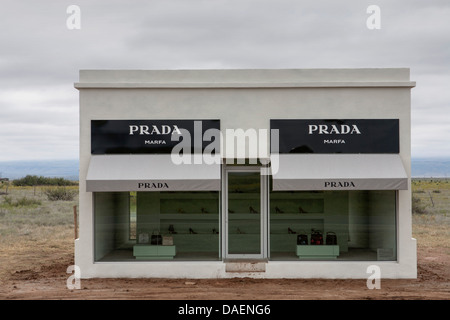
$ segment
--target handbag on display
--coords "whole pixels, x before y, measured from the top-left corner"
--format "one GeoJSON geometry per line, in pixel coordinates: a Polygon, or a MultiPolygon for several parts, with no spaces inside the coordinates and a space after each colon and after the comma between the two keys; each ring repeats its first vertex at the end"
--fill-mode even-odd
{"type": "Polygon", "coordinates": [[[158,232],[160,231],[154,231],[151,236],[151,245],[162,245],[162,235],[158,232]]]}
{"type": "Polygon", "coordinates": [[[335,233],[333,232],[327,232],[326,237],[326,245],[337,245],[337,237],[335,233]]]}
{"type": "Polygon", "coordinates": [[[308,245],[308,236],[305,234],[301,234],[297,235],[297,245],[308,245]]]}
{"type": "Polygon", "coordinates": [[[173,244],[173,237],[171,236],[163,236],[162,239],[162,245],[165,246],[172,246],[173,244]]]}
{"type": "Polygon", "coordinates": [[[311,245],[323,245],[323,236],[321,231],[313,229],[311,235],[311,245]]]}
{"type": "Polygon", "coordinates": [[[139,244],[148,244],[149,242],[149,234],[144,232],[145,233],[139,233],[138,235],[138,239],[137,239],[139,244]]]}

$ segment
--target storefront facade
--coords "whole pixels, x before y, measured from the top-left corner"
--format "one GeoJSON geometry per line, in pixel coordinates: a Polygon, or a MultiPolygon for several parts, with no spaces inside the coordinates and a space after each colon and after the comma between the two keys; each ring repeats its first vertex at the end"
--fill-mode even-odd
{"type": "Polygon", "coordinates": [[[286,70],[179,70],[175,71],[115,70],[83,70],[75,86],[80,92],[80,183],[79,238],[75,240],[75,264],[79,266],[82,278],[111,277],[225,278],[230,277],[280,278],[368,278],[367,266],[378,265],[384,278],[415,278],[417,274],[416,242],[412,237],[410,159],[410,91],[416,84],[409,79],[409,69],[290,69],[286,70]]]}

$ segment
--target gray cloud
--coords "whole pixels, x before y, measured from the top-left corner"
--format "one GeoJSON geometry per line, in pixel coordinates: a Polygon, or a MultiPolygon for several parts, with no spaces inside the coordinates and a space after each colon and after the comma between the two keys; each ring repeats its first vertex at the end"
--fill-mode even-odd
{"type": "Polygon", "coordinates": [[[447,146],[450,94],[447,88],[450,81],[450,26],[447,21],[450,14],[450,3],[446,0],[361,1],[239,0],[156,0],[132,3],[123,0],[77,1],[3,1],[0,17],[0,148],[11,150],[0,155],[0,160],[21,159],[32,152],[34,158],[59,158],[76,157],[78,153],[78,93],[73,87],[80,69],[128,69],[286,68],[411,67],[411,79],[417,82],[417,87],[412,90],[412,114],[413,156],[450,156],[447,146]],[[366,26],[366,7],[375,3],[381,7],[381,30],[368,30],[366,26]],[[66,25],[66,9],[71,3],[81,7],[81,30],[67,30],[66,25]],[[33,130],[13,129],[27,126],[33,130]]]}

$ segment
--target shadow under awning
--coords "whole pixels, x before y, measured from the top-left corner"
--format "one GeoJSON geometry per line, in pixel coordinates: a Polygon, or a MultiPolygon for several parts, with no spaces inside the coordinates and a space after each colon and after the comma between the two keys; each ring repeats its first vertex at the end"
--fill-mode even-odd
{"type": "Polygon", "coordinates": [[[105,155],[91,156],[86,181],[86,191],[93,192],[136,191],[219,191],[221,186],[221,169],[220,164],[192,164],[176,164],[173,162],[170,154],[162,155],[105,155]]]}
{"type": "Polygon", "coordinates": [[[408,189],[408,178],[401,159],[398,154],[275,154],[271,156],[271,164],[273,180],[272,189],[276,191],[303,190],[404,190],[408,189]]]}

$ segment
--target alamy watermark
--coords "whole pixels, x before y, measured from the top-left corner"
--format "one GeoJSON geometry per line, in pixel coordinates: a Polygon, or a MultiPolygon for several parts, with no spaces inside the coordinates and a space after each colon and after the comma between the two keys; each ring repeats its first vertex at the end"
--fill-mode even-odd
{"type": "Polygon", "coordinates": [[[66,280],[66,285],[69,290],[80,289],[81,289],[81,271],[79,266],[75,265],[70,265],[65,272],[72,275],[68,277],[67,282],[66,280]]]}
{"type": "Polygon", "coordinates": [[[371,265],[367,267],[366,273],[370,274],[366,282],[367,288],[371,290],[374,289],[381,289],[381,268],[377,265],[371,265]]]}
{"type": "Polygon", "coordinates": [[[381,10],[379,6],[375,5],[371,5],[367,7],[366,13],[371,15],[367,18],[366,23],[367,28],[371,30],[376,30],[381,29],[381,10]]]}
{"type": "Polygon", "coordinates": [[[234,129],[226,129],[224,134],[220,129],[208,129],[202,134],[202,121],[194,121],[194,130],[193,135],[187,130],[181,128],[172,133],[171,140],[180,142],[173,147],[171,154],[171,158],[173,163],[177,165],[186,164],[220,164],[222,159],[226,159],[226,164],[245,164],[247,158],[249,164],[256,164],[259,162],[267,165],[270,159],[270,171],[268,167],[262,167],[262,175],[268,175],[277,173],[279,168],[279,159],[278,155],[279,147],[279,129],[256,129],[252,128],[245,130],[240,128],[234,129]],[[194,146],[195,153],[191,152],[192,146],[194,146]],[[209,143],[203,148],[204,142],[209,143]]]}
{"type": "MultiPolygon", "coordinates": [[[[66,27],[70,30],[77,30],[81,29],[81,8],[77,5],[69,5],[66,10],[66,14],[70,15],[66,18],[66,27]]],[[[366,19],[366,25],[368,29],[373,30],[377,30],[381,29],[381,8],[377,5],[369,5],[366,10],[366,13],[371,15],[366,19]]]]}
{"type": "Polygon", "coordinates": [[[68,18],[66,20],[66,25],[69,30],[73,30],[77,29],[77,30],[81,29],[81,10],[79,6],[77,5],[71,5],[67,7],[66,12],[66,13],[69,14],[68,18]]]}

